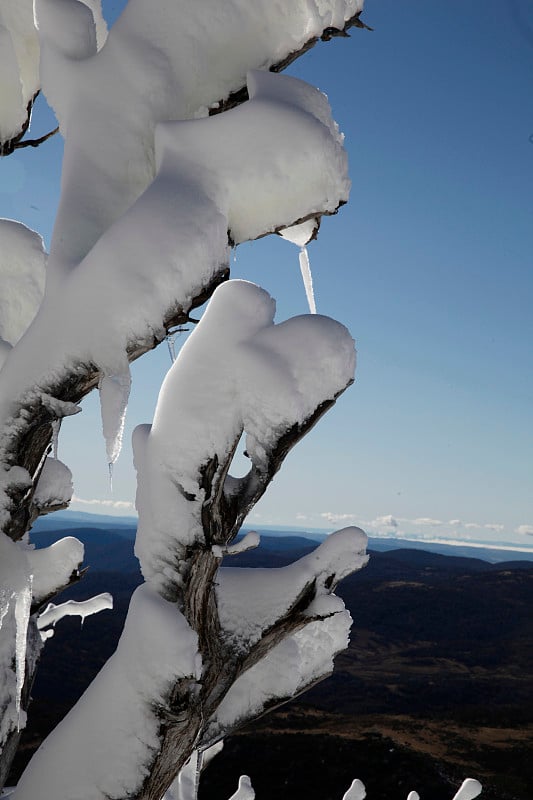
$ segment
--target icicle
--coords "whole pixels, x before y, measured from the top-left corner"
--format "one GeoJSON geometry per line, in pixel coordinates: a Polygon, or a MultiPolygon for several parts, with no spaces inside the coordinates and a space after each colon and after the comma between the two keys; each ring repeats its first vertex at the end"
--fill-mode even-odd
{"type": "Polygon", "coordinates": [[[126,371],[117,375],[106,375],[101,378],[99,387],[102,423],[103,432],[106,443],[106,449],[109,464],[113,464],[117,459],[121,450],[126,410],[131,386],[131,376],[128,368],[126,371]]]}
{"type": "Polygon", "coordinates": [[[61,424],[61,420],[58,419],[53,421],[51,425],[52,429],[52,451],[54,459],[58,460],[58,441],[61,424]]]}
{"type": "Polygon", "coordinates": [[[175,335],[173,332],[172,334],[168,333],[166,338],[170,357],[172,364],[176,360],[175,347],[175,335]]]}
{"type": "Polygon", "coordinates": [[[109,487],[111,494],[113,491],[113,464],[110,460],[110,462],[108,462],[109,480],[109,487]]]}
{"type": "Polygon", "coordinates": [[[252,786],[249,776],[244,775],[240,777],[237,791],[233,794],[230,800],[254,800],[255,796],[255,792],[252,786]]]}
{"type": "Polygon", "coordinates": [[[419,794],[415,791],[411,791],[408,796],[407,799],[408,800],[420,800],[420,798],[419,794]]]}
{"type": "Polygon", "coordinates": [[[302,246],[299,255],[299,260],[301,272],[305,289],[310,312],[312,314],[317,314],[314,294],[312,277],[307,249],[306,246],[302,246]]]}
{"type": "Polygon", "coordinates": [[[25,676],[26,649],[27,639],[27,632],[30,615],[32,591],[31,590],[31,576],[28,584],[17,594],[15,604],[16,638],[16,697],[17,729],[20,730],[21,724],[21,699],[25,676]]]}

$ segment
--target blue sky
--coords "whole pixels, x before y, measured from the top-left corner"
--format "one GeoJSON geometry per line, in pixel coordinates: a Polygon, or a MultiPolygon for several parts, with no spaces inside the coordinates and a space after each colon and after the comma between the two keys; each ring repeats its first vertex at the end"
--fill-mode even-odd
{"type": "MultiPolygon", "coordinates": [[[[252,524],[331,528],[354,522],[375,533],[410,534],[436,538],[533,543],[533,466],[533,313],[533,100],[533,8],[527,0],[509,0],[505,3],[367,0],[364,18],[374,32],[354,30],[351,37],[320,44],[291,67],[290,72],[325,90],[346,139],[353,184],[351,202],[334,217],[324,221],[318,241],[309,247],[318,311],[346,323],[357,342],[358,360],[356,382],[288,460],[248,522],[252,524]]],[[[163,346],[133,367],[133,388],[123,454],[115,466],[114,491],[110,493],[96,396],[84,401],[84,414],[64,423],[59,456],[73,469],[78,510],[130,513],[136,487],[128,439],[135,424],[151,420],[159,386],[171,359],[163,346]]],[[[26,149],[0,162],[0,215],[18,219],[40,231],[49,243],[59,188],[61,141],[57,136],[38,149],[26,149]]],[[[308,311],[295,247],[274,237],[238,247],[231,274],[260,283],[278,300],[278,319],[308,311]]],[[[35,137],[55,126],[50,113],[41,102],[32,124],[35,137]]],[[[110,2],[106,9],[111,19],[121,4],[110,2]]]]}

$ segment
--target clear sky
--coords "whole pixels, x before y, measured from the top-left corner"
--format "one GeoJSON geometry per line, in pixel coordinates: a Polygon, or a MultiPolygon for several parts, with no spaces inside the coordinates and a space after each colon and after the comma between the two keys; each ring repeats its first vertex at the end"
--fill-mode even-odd
{"type": "MultiPolygon", "coordinates": [[[[289,72],[325,90],[346,139],[353,185],[350,204],[323,224],[318,241],[309,247],[318,311],[346,323],[357,342],[358,358],[356,382],[290,457],[250,519],[250,524],[332,528],[355,522],[376,533],[533,544],[533,93],[533,7],[529,0],[451,2],[442,0],[367,0],[364,19],[375,31],[353,30],[351,38],[322,43],[293,65],[289,72]]],[[[134,425],[151,420],[161,380],[171,361],[164,345],[133,367],[133,388],[123,452],[114,470],[114,490],[110,492],[96,395],[83,402],[84,413],[64,423],[59,455],[73,470],[78,510],[133,514],[135,483],[129,440],[134,425]]],[[[36,150],[26,149],[0,161],[0,216],[18,219],[41,232],[49,244],[59,188],[61,141],[58,135],[36,150]]],[[[308,311],[295,247],[275,237],[238,247],[231,275],[258,282],[278,300],[278,319],[308,311]]],[[[32,123],[32,135],[39,136],[55,125],[52,115],[41,101],[32,123]]],[[[104,1],[104,8],[111,21],[122,3],[104,1]]]]}

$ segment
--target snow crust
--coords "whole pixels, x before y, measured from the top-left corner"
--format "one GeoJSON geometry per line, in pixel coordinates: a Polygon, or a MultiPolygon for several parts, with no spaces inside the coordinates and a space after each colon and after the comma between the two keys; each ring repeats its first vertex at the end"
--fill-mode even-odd
{"type": "Polygon", "coordinates": [[[79,701],[38,750],[21,779],[16,792],[16,800],[34,800],[38,797],[60,800],[105,800],[133,795],[147,775],[148,765],[159,744],[159,716],[165,709],[166,693],[178,678],[199,679],[201,667],[197,650],[197,636],[174,606],[164,600],[146,585],[142,585],[133,594],[127,619],[117,650],[79,701]]]}
{"type": "Polygon", "coordinates": [[[365,566],[368,561],[365,551],[367,538],[363,531],[353,526],[332,534],[314,551],[290,565],[280,568],[242,568],[222,567],[217,574],[217,603],[221,626],[233,646],[239,649],[248,648],[257,642],[265,631],[286,614],[307,589],[313,589],[314,599],[306,612],[311,616],[327,616],[343,610],[344,605],[341,599],[330,594],[331,588],[325,584],[330,575],[336,575],[336,581],[365,566]]]}
{"type": "Polygon", "coordinates": [[[62,462],[56,458],[51,457],[47,457],[44,463],[42,471],[37,484],[33,499],[33,504],[42,509],[51,506],[65,505],[69,503],[73,493],[72,474],[69,468],[62,462]]]}
{"type": "MultiPolygon", "coordinates": [[[[43,241],[41,236],[21,223],[6,219],[0,219],[0,341],[4,346],[4,358],[11,347],[19,340],[35,316],[44,296],[46,254],[43,241]]],[[[4,360],[0,350],[0,367],[4,360]]],[[[0,9],[0,21],[2,13],[0,9]]]]}
{"type": "Polygon", "coordinates": [[[138,477],[137,504],[139,523],[135,549],[145,578],[163,591],[167,581],[180,581],[176,571],[176,559],[186,546],[203,540],[201,513],[205,493],[201,485],[202,468],[216,455],[220,465],[229,457],[243,430],[246,434],[246,450],[254,466],[259,469],[264,468],[270,451],[281,436],[293,426],[303,424],[323,401],[335,397],[352,379],[355,363],[354,343],[347,330],[337,322],[317,315],[297,317],[274,325],[275,302],[263,289],[244,281],[228,281],[216,290],[200,323],[185,344],[163,383],[152,427],[142,426],[134,433],[133,444],[138,477]]]}

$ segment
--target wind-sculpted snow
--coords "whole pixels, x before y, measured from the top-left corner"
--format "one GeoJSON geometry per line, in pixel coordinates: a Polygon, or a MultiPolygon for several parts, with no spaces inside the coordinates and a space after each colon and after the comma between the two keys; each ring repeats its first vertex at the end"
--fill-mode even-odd
{"type": "Polygon", "coordinates": [[[40,602],[53,594],[66,585],[74,572],[75,574],[83,561],[84,553],[84,544],[74,537],[69,536],[61,539],[48,547],[25,551],[29,564],[29,568],[33,577],[32,589],[35,602],[40,602]]]}
{"type": "Polygon", "coordinates": [[[55,800],[103,800],[133,796],[147,774],[147,766],[159,746],[160,713],[164,710],[167,693],[177,679],[198,679],[201,670],[197,649],[197,638],[177,609],[143,584],[133,595],[126,623],[117,650],[79,701],[36,753],[20,782],[16,792],[16,800],[32,800],[48,798],[55,800]]]}
{"type": "MultiPolygon", "coordinates": [[[[275,305],[268,293],[253,284],[242,281],[230,281],[216,290],[200,323],[182,349],[163,384],[151,431],[143,425],[134,436],[135,461],[138,474],[137,505],[139,516],[136,550],[145,578],[162,589],[168,581],[179,581],[176,566],[176,553],[204,538],[201,516],[205,492],[201,485],[203,467],[216,455],[220,465],[227,459],[244,429],[246,433],[246,451],[254,467],[262,468],[279,438],[294,426],[303,424],[324,401],[334,398],[353,379],[355,352],[352,338],[344,327],[330,319],[314,315],[297,317],[277,325],[273,322],[275,305]]],[[[236,483],[229,475],[227,482],[230,493],[235,490],[236,483]]]]}
{"type": "Polygon", "coordinates": [[[312,593],[313,601],[301,610],[309,615],[326,616],[344,608],[341,600],[330,595],[332,588],[328,579],[335,575],[335,584],[347,575],[365,566],[368,560],[365,552],[367,537],[360,529],[353,527],[332,534],[313,552],[284,568],[240,568],[224,567],[217,573],[217,603],[222,629],[237,649],[248,649],[260,639],[265,631],[291,610],[304,595],[305,589],[312,593]]]}

